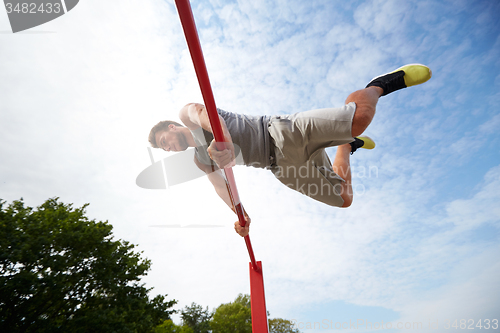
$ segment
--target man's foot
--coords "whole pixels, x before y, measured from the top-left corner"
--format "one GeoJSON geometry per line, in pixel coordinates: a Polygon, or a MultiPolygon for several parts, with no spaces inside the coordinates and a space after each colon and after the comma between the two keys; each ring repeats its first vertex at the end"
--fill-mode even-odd
{"type": "Polygon", "coordinates": [[[433,74],[429,67],[419,64],[410,64],[399,68],[392,72],[374,78],[366,87],[375,86],[382,88],[384,92],[383,91],[382,97],[397,90],[416,85],[421,84],[429,80],[433,74]]]}
{"type": "Polygon", "coordinates": [[[354,141],[350,143],[351,147],[351,156],[358,148],[371,149],[375,148],[375,143],[372,139],[367,136],[360,136],[358,137],[354,137],[355,141],[354,141]]]}

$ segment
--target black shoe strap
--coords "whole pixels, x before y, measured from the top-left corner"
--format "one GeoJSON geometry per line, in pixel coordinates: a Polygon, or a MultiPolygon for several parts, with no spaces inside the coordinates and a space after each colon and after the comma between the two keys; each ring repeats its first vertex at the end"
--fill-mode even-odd
{"type": "Polygon", "coordinates": [[[360,148],[364,145],[364,141],[358,138],[354,138],[354,141],[350,143],[351,147],[351,155],[359,148],[360,148]]]}

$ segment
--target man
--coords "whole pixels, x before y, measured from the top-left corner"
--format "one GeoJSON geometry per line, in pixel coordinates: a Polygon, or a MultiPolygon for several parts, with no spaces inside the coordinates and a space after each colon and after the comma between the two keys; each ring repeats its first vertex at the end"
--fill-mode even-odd
{"type": "MultiPolygon", "coordinates": [[[[217,149],[205,107],[200,104],[188,104],[181,109],[179,116],[185,126],[171,121],[162,121],[152,128],[148,140],[154,148],[161,148],[167,151],[183,151],[190,147],[196,147],[194,163],[207,174],[217,193],[234,212],[234,210],[221,169],[239,164],[268,169],[285,185],[314,199],[332,206],[349,207],[354,199],[351,182],[350,157],[358,148],[373,149],[376,145],[369,137],[361,135],[370,124],[375,114],[376,105],[380,97],[407,87],[424,83],[431,78],[432,72],[428,67],[419,64],[405,65],[390,73],[374,78],[364,89],[353,92],[347,98],[343,107],[307,111],[284,116],[250,116],[231,113],[217,109],[225,138],[224,149],[217,149]],[[326,147],[339,146],[332,164],[325,151],[326,147]]],[[[236,222],[235,231],[242,236],[248,235],[250,219],[246,213],[247,225],[243,228],[236,222]]]]}

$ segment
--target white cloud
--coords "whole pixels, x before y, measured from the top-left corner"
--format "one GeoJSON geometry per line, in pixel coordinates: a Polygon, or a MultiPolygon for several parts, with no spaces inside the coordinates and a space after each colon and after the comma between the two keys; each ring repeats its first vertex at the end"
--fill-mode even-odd
{"type": "Polygon", "coordinates": [[[489,171],[485,177],[483,188],[470,199],[463,199],[457,200],[449,204],[446,209],[448,214],[448,222],[452,223],[457,226],[458,230],[462,232],[465,230],[473,229],[486,223],[493,223],[497,226],[500,221],[500,208],[497,204],[500,199],[500,167],[496,167],[489,171]]]}
{"type": "MultiPolygon", "coordinates": [[[[475,327],[479,324],[485,326],[486,320],[491,324],[493,319],[497,318],[498,301],[500,292],[496,278],[500,272],[499,264],[497,259],[499,248],[495,247],[475,257],[462,260],[451,272],[455,281],[439,289],[424,293],[410,303],[403,304],[401,310],[402,315],[401,322],[422,322],[424,329],[418,331],[447,332],[455,324],[465,321],[467,327],[475,327]],[[429,323],[434,323],[433,329],[429,329],[429,323]],[[474,267],[472,273],[470,267],[474,267]]],[[[495,326],[490,326],[491,330],[495,326]]]]}

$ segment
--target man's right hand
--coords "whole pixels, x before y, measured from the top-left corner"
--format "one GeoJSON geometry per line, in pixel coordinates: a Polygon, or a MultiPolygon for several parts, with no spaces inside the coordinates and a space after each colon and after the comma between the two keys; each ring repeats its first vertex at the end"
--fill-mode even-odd
{"type": "Polygon", "coordinates": [[[244,237],[248,235],[249,233],[249,228],[251,221],[250,217],[247,215],[245,215],[245,218],[246,222],[245,227],[243,227],[241,226],[239,221],[235,222],[235,231],[242,237],[244,237]]]}
{"type": "Polygon", "coordinates": [[[235,166],[235,151],[234,146],[232,142],[228,142],[218,143],[214,140],[213,140],[207,150],[210,157],[217,165],[221,169],[235,166]],[[223,145],[224,149],[218,150],[216,145],[223,145]]]}

